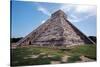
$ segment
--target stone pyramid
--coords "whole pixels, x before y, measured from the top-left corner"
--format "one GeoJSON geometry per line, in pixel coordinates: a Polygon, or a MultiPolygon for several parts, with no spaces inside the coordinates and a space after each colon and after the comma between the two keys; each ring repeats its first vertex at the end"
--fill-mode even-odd
{"type": "Polygon", "coordinates": [[[91,40],[85,35],[75,27],[72,23],[67,20],[67,15],[61,10],[59,10],[55,12],[50,16],[52,17],[48,19],[45,23],[41,25],[36,29],[34,30],[29,34],[18,42],[17,41],[17,45],[22,45],[20,46],[25,45],[30,45],[45,46],[61,46],[76,45],[89,44],[93,44],[95,43],[91,40]]]}

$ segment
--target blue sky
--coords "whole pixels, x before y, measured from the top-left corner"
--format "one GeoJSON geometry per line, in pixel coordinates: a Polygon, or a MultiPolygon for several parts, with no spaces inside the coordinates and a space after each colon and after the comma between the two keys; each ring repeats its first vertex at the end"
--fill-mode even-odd
{"type": "Polygon", "coordinates": [[[11,13],[12,21],[12,37],[23,37],[25,36],[35,29],[40,25],[45,22],[49,17],[50,19],[50,15],[54,12],[60,9],[64,11],[68,16],[68,20],[71,21],[72,25],[73,24],[81,31],[86,35],[89,36],[96,36],[96,6],[92,5],[77,5],[57,3],[50,3],[36,2],[26,1],[28,2],[22,1],[12,1],[12,15],[11,13]]]}

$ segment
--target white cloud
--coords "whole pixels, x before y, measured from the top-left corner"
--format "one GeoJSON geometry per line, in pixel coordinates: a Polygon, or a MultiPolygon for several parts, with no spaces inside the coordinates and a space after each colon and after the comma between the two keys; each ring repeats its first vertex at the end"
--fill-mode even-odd
{"type": "Polygon", "coordinates": [[[87,12],[90,13],[96,13],[96,6],[83,5],[77,5],[75,10],[77,11],[75,12],[87,13],[87,12]]]}
{"type": "Polygon", "coordinates": [[[44,20],[40,23],[42,24],[45,23],[46,20],[44,20]]]}
{"type": "Polygon", "coordinates": [[[92,13],[95,12],[96,14],[96,6],[88,5],[73,5],[75,4],[71,5],[67,4],[63,4],[58,8],[64,10],[65,12],[68,11],[75,10],[72,12],[83,13],[88,13],[86,12],[90,13],[88,12],[92,13]]]}
{"type": "Polygon", "coordinates": [[[63,4],[58,8],[66,12],[71,10],[73,6],[71,5],[63,4]]]}
{"type": "Polygon", "coordinates": [[[95,16],[92,14],[91,14],[78,18],[77,16],[71,15],[71,18],[67,18],[71,21],[74,22],[79,22],[87,19],[92,16],[95,16]]]}
{"type": "Polygon", "coordinates": [[[75,22],[79,22],[89,18],[89,17],[97,15],[96,14],[96,6],[84,5],[71,5],[67,4],[63,4],[58,8],[61,9],[69,15],[68,18],[70,21],[75,22]]]}
{"type": "MultiPolygon", "coordinates": [[[[79,22],[89,18],[91,16],[95,16],[96,14],[96,6],[86,5],[81,5],[67,4],[61,4],[59,7],[51,11],[55,11],[59,9],[63,10],[68,16],[68,19],[72,21],[73,22],[79,22]],[[70,16],[71,17],[69,17],[69,16],[70,16]]],[[[50,9],[48,7],[48,9],[39,4],[35,4],[37,5],[37,10],[48,16],[52,15],[51,14],[48,10],[50,9]]],[[[42,22],[43,24],[43,21],[42,22]]]]}
{"type": "Polygon", "coordinates": [[[80,18],[76,16],[72,14],[71,13],[70,17],[76,19],[80,18]]]}
{"type": "Polygon", "coordinates": [[[39,5],[38,6],[37,10],[41,12],[46,15],[50,16],[50,12],[45,8],[39,5]]]}

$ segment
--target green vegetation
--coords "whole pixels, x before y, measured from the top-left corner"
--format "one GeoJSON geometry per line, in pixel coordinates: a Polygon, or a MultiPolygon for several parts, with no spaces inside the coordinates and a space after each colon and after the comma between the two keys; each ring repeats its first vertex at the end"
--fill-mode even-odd
{"type": "Polygon", "coordinates": [[[72,56],[68,58],[68,62],[71,63],[78,61],[81,61],[80,56],[81,55],[75,54],[73,55],[72,56]]]}
{"type": "Polygon", "coordinates": [[[80,56],[84,56],[91,59],[96,60],[96,45],[80,45],[82,46],[77,46],[65,48],[59,49],[55,48],[57,49],[53,48],[41,47],[34,47],[30,46],[26,47],[18,47],[15,49],[11,49],[11,66],[16,66],[31,65],[36,65],[47,64],[51,64],[51,61],[61,61],[63,56],[68,55],[66,56],[71,56],[69,57],[68,57],[68,61],[66,63],[74,62],[79,61],[81,61],[80,56]],[[33,55],[37,56],[34,58],[32,58],[33,55]]]}
{"type": "Polygon", "coordinates": [[[50,59],[54,61],[60,61],[61,60],[61,56],[59,55],[52,55],[52,57],[50,59]]]}
{"type": "Polygon", "coordinates": [[[80,55],[86,56],[86,57],[96,60],[96,45],[80,45],[82,46],[77,46],[72,48],[69,52],[69,53],[76,54],[78,53],[80,55]]]}
{"type": "Polygon", "coordinates": [[[31,58],[25,59],[21,59],[15,62],[13,61],[11,65],[13,66],[17,66],[30,65],[39,65],[46,64],[50,64],[50,59],[46,58],[42,58],[41,57],[37,58],[33,58],[35,59],[31,58]]]}
{"type": "Polygon", "coordinates": [[[13,38],[9,39],[11,40],[11,43],[15,43],[22,39],[24,37],[21,37],[17,38],[13,38]]]}

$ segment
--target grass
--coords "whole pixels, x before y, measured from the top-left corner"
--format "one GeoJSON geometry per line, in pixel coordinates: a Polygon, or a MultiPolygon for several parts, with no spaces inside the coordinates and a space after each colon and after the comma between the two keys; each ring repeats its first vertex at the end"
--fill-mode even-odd
{"type": "Polygon", "coordinates": [[[23,59],[19,61],[16,63],[13,62],[11,65],[14,66],[22,66],[25,65],[23,66],[30,65],[41,65],[46,64],[50,64],[50,59],[46,58],[39,58],[31,59],[33,58],[29,58],[27,59],[23,59]]]}
{"type": "Polygon", "coordinates": [[[35,65],[50,64],[51,62],[52,61],[61,61],[61,57],[63,57],[65,55],[71,56],[68,58],[68,63],[73,62],[79,61],[81,59],[78,57],[83,56],[90,58],[94,60],[96,60],[96,45],[82,45],[80,46],[70,47],[68,48],[58,49],[43,47],[31,47],[33,46],[25,47],[18,47],[15,49],[11,49],[11,66],[16,66],[31,65],[35,65]],[[37,58],[29,58],[33,55],[39,55],[39,57],[37,58]],[[41,53],[45,53],[45,55],[40,55],[41,53]],[[48,55],[50,55],[53,57],[48,57],[48,55]]]}
{"type": "Polygon", "coordinates": [[[96,60],[96,45],[80,45],[82,46],[77,46],[73,48],[69,51],[69,53],[76,54],[78,53],[79,54],[87,57],[92,59],[96,60]]]}
{"type": "Polygon", "coordinates": [[[54,56],[50,58],[52,61],[61,61],[61,56],[56,54],[51,56],[54,56]]]}
{"type": "Polygon", "coordinates": [[[77,61],[81,61],[80,56],[81,55],[75,54],[73,55],[72,56],[68,58],[68,63],[72,63],[77,61]]]}

